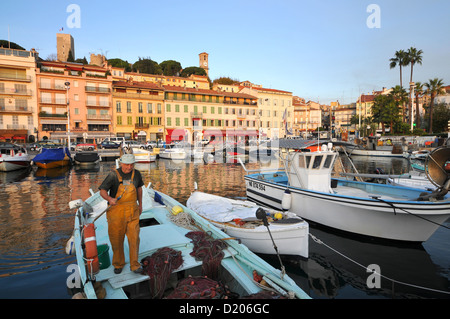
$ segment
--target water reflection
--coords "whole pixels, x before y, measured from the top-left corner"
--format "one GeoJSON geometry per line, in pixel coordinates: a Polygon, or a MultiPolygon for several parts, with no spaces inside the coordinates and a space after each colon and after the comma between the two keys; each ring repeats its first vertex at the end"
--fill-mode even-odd
{"type": "MultiPolygon", "coordinates": [[[[73,230],[73,212],[68,209],[68,202],[77,199],[85,199],[90,196],[89,189],[96,191],[109,172],[115,168],[115,162],[102,162],[99,166],[89,169],[70,167],[52,170],[39,170],[35,168],[28,171],[0,174],[0,289],[0,298],[68,298],[65,284],[68,274],[65,267],[75,261],[74,256],[65,256],[64,247],[73,230]]],[[[426,244],[415,246],[395,246],[391,244],[378,243],[345,236],[326,229],[311,227],[311,233],[335,249],[363,265],[378,264],[383,275],[405,282],[450,292],[450,257],[448,244],[450,237],[448,230],[437,231],[426,244]]],[[[368,289],[366,284],[367,274],[365,270],[326,247],[310,240],[310,258],[306,260],[291,258],[284,261],[289,276],[314,298],[449,298],[449,296],[394,284],[394,291],[390,282],[383,279],[381,289],[368,289]]],[[[239,164],[194,162],[158,160],[153,163],[137,164],[146,185],[151,182],[153,187],[173,197],[184,204],[193,190],[195,181],[200,191],[232,198],[245,198],[244,170],[239,164]]],[[[382,167],[385,171],[397,174],[408,168],[408,160],[390,159],[370,160],[354,157],[354,163],[360,172],[368,172],[373,168],[382,167]]],[[[259,168],[259,163],[246,163],[248,170],[259,168]]],[[[268,261],[279,267],[277,259],[265,256],[268,261]]]]}

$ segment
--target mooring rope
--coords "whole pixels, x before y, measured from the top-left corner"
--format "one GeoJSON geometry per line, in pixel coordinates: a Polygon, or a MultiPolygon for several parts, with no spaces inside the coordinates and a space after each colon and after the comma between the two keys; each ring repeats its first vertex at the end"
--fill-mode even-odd
{"type": "MultiPolygon", "coordinates": [[[[430,291],[440,293],[446,294],[450,295],[450,292],[426,287],[420,286],[399,281],[383,275],[379,273],[374,270],[371,270],[373,274],[376,274],[385,279],[390,281],[394,284],[395,283],[411,287],[430,291]]],[[[364,269],[368,270],[368,268],[360,263],[354,260],[333,248],[316,237],[310,233],[309,232],[310,237],[317,243],[323,245],[331,250],[336,253],[364,269]]]]}
{"type": "Polygon", "coordinates": [[[446,226],[446,225],[435,222],[417,214],[412,213],[400,207],[396,207],[393,203],[386,201],[385,201],[381,199],[377,196],[371,196],[371,198],[379,201],[388,205],[393,208],[394,212],[395,215],[396,213],[396,209],[400,210],[408,214],[422,219],[426,221],[434,224],[441,227],[448,229],[450,229],[450,227],[446,226]]]}

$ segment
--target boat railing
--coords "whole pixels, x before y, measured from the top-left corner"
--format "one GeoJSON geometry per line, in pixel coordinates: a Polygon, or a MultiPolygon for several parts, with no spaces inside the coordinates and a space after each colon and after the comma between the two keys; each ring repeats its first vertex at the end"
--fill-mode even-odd
{"type": "Polygon", "coordinates": [[[246,173],[252,173],[269,172],[276,172],[282,170],[279,168],[266,168],[252,169],[248,169],[246,168],[244,163],[242,162],[241,158],[238,158],[238,160],[241,165],[246,173]]]}
{"type": "Polygon", "coordinates": [[[341,173],[338,175],[345,177],[354,177],[367,178],[384,179],[389,180],[387,179],[396,178],[407,178],[404,174],[402,175],[381,174],[371,174],[353,173],[341,173]]]}

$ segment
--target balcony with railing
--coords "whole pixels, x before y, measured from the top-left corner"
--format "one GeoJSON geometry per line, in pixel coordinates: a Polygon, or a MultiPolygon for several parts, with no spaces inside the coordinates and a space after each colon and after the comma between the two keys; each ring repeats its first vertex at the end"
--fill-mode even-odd
{"type": "Polygon", "coordinates": [[[112,116],[108,114],[87,114],[87,119],[90,120],[111,120],[112,116]]]}
{"type": "Polygon", "coordinates": [[[135,129],[148,129],[150,126],[150,124],[146,123],[136,123],[135,125],[135,129]]]}
{"type": "Polygon", "coordinates": [[[40,103],[43,104],[48,104],[59,105],[66,106],[67,104],[67,103],[66,99],[57,98],[59,99],[57,99],[41,98],[40,103]]]}
{"type": "Polygon", "coordinates": [[[89,86],[85,86],[85,91],[91,93],[110,93],[111,91],[111,89],[107,87],[103,87],[89,86]]]}
{"type": "Polygon", "coordinates": [[[199,112],[191,112],[191,118],[196,119],[202,119],[203,117],[203,113],[199,112]]]}
{"type": "Polygon", "coordinates": [[[101,101],[93,100],[86,100],[86,106],[95,107],[111,107],[111,102],[109,101],[105,101],[99,100],[101,101]]]}
{"type": "Polygon", "coordinates": [[[66,89],[67,88],[63,85],[58,84],[40,83],[39,86],[40,89],[48,90],[52,90],[65,91],[66,89]]]}
{"type": "Polygon", "coordinates": [[[7,80],[23,82],[31,82],[31,76],[29,76],[22,74],[13,74],[0,72],[0,80],[7,80]]]}
{"type": "Polygon", "coordinates": [[[67,112],[62,114],[60,113],[48,113],[44,111],[40,111],[42,112],[39,112],[39,117],[44,118],[54,118],[67,119],[67,112]]]}
{"type": "Polygon", "coordinates": [[[32,90],[28,89],[24,89],[8,88],[0,88],[0,94],[14,95],[31,96],[32,94],[32,90]]]}
{"type": "Polygon", "coordinates": [[[133,99],[155,100],[164,100],[164,96],[162,95],[143,93],[130,93],[118,92],[114,92],[113,95],[114,98],[133,99]]]}
{"type": "Polygon", "coordinates": [[[32,111],[31,107],[25,106],[9,105],[5,105],[0,103],[0,112],[8,112],[27,113],[31,113],[32,111]]]}

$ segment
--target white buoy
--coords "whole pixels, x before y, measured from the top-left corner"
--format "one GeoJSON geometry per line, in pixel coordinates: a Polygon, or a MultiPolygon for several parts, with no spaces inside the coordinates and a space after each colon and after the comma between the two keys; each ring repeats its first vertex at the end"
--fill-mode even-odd
{"type": "Polygon", "coordinates": [[[285,210],[289,210],[291,207],[292,197],[291,192],[287,189],[286,189],[283,195],[282,200],[282,209],[285,210]]]}
{"type": "Polygon", "coordinates": [[[68,240],[66,244],[65,251],[67,255],[71,255],[75,252],[74,245],[74,236],[72,235],[69,240],[68,240]]]}

